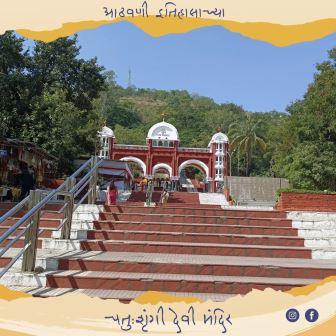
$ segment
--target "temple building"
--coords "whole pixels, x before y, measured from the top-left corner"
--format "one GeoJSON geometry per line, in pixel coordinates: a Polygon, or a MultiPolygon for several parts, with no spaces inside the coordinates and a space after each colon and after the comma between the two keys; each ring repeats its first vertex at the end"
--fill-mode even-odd
{"type": "Polygon", "coordinates": [[[163,121],[154,125],[149,129],[146,140],[146,145],[130,145],[118,144],[113,131],[105,125],[99,135],[101,143],[99,157],[112,160],[118,160],[137,163],[141,169],[145,177],[152,179],[156,173],[164,171],[169,177],[173,181],[179,180],[182,171],[186,168],[191,166],[197,168],[204,174],[205,178],[204,182],[208,185],[208,191],[216,191],[224,187],[227,180],[229,163],[229,152],[228,154],[229,142],[228,138],[224,133],[220,132],[213,135],[209,143],[207,148],[191,148],[181,147],[179,137],[178,130],[171,124],[163,121]]]}

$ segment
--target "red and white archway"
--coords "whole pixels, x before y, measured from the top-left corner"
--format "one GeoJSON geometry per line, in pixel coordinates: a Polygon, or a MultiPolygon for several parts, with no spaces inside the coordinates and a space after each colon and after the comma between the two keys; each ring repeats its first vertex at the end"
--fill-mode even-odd
{"type": "Polygon", "coordinates": [[[152,175],[154,176],[157,171],[161,169],[162,169],[166,170],[169,174],[170,179],[173,175],[173,172],[172,167],[167,164],[163,163],[159,163],[155,165],[154,165],[152,169],[152,175]]]}
{"type": "Polygon", "coordinates": [[[203,162],[199,160],[195,159],[185,160],[179,167],[178,172],[179,176],[180,175],[182,170],[189,166],[193,166],[201,170],[205,173],[207,180],[209,177],[209,169],[207,165],[203,162]]]}
{"type": "Polygon", "coordinates": [[[224,133],[218,132],[212,136],[211,140],[206,148],[193,148],[181,147],[178,132],[174,126],[164,121],[163,121],[152,126],[147,134],[146,145],[130,145],[118,144],[114,134],[110,132],[107,141],[103,142],[108,155],[104,152],[102,156],[115,160],[127,161],[137,163],[142,169],[144,176],[152,177],[158,170],[163,170],[167,172],[172,180],[178,180],[182,170],[189,166],[193,166],[201,170],[206,175],[206,181],[210,183],[212,190],[216,190],[218,185],[222,183],[228,175],[229,157],[228,153],[229,147],[229,142],[227,137],[224,133]]]}
{"type": "Polygon", "coordinates": [[[136,157],[132,156],[126,156],[128,157],[124,157],[120,159],[120,161],[133,162],[137,163],[142,169],[143,171],[144,176],[148,175],[147,174],[147,168],[145,163],[140,159],[136,157]]]}

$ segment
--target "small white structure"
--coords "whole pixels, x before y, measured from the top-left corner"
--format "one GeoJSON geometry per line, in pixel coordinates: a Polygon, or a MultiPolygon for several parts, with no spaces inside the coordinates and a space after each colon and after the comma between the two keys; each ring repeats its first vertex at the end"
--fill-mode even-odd
{"type": "Polygon", "coordinates": [[[229,142],[228,138],[224,133],[220,132],[214,134],[208,146],[214,153],[215,155],[215,181],[223,181],[224,179],[224,169],[227,165],[225,161],[227,157],[227,153],[225,153],[227,146],[224,146],[229,142]]]}
{"type": "Polygon", "coordinates": [[[164,121],[162,121],[152,126],[148,132],[147,137],[147,141],[151,139],[152,146],[155,147],[174,147],[175,143],[175,142],[179,142],[179,137],[177,129],[172,125],[164,121]]]}
{"type": "Polygon", "coordinates": [[[102,129],[102,131],[98,131],[98,136],[100,140],[100,147],[99,158],[105,159],[109,159],[110,143],[111,139],[115,138],[114,133],[111,129],[106,126],[105,125],[102,129]]]}

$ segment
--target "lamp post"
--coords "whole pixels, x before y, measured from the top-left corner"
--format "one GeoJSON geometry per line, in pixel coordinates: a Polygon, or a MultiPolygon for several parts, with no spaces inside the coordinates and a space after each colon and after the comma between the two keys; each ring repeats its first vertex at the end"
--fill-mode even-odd
{"type": "Polygon", "coordinates": [[[227,149],[226,148],[225,154],[226,166],[225,173],[226,171],[225,178],[225,195],[227,199],[229,198],[230,194],[230,188],[228,186],[228,165],[227,161],[229,157],[229,165],[230,177],[232,173],[231,156],[231,155],[227,149]]]}
{"type": "Polygon", "coordinates": [[[229,167],[230,175],[231,177],[232,175],[232,163],[231,165],[232,158],[232,154],[229,153],[231,152],[227,151],[226,154],[227,155],[229,156],[230,162],[229,160],[229,165],[230,169],[229,167]]]}

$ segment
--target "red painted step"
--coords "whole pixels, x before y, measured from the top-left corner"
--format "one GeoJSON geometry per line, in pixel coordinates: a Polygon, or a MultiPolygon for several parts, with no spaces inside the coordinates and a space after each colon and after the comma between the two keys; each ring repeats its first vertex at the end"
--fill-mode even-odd
{"type": "Polygon", "coordinates": [[[259,245],[272,246],[304,246],[304,240],[298,237],[274,236],[243,235],[197,233],[189,233],[179,232],[175,233],[146,231],[119,231],[113,230],[107,231],[88,231],[88,239],[103,240],[147,241],[170,242],[208,243],[217,244],[259,245]]]}
{"type": "MultiPolygon", "coordinates": [[[[25,246],[25,242],[24,238],[20,238],[17,242],[14,243],[13,248],[23,248],[25,246]]],[[[11,241],[16,237],[10,237],[0,244],[0,247],[4,247],[11,241]]],[[[38,245],[37,243],[38,248],[42,248],[42,240],[40,239],[38,239],[38,245]]]]}
{"type": "Polygon", "coordinates": [[[172,192],[174,193],[171,193],[168,200],[168,204],[191,203],[199,204],[199,194],[197,193],[178,192],[172,192]]]}
{"type": "Polygon", "coordinates": [[[9,262],[13,259],[6,257],[1,257],[0,260],[0,268],[3,268],[9,264],[9,262]]]}
{"type": "MultiPolygon", "coordinates": [[[[52,228],[56,229],[61,223],[61,219],[46,218],[42,218],[39,222],[39,227],[42,228],[52,228]]],[[[12,218],[8,219],[2,223],[1,224],[0,228],[3,227],[9,227],[15,224],[18,220],[18,218],[12,218]]]]}
{"type": "Polygon", "coordinates": [[[16,204],[17,206],[17,202],[0,202],[0,210],[7,210],[12,209],[16,204]]]}
{"type": "MultiPolygon", "coordinates": [[[[50,238],[52,234],[53,228],[40,227],[40,229],[43,229],[43,231],[40,235],[39,237],[42,238],[50,238]]],[[[0,235],[1,235],[11,227],[8,226],[0,226],[0,235]]],[[[16,232],[15,230],[15,235],[17,235],[21,233],[24,228],[25,227],[20,227],[16,232]]]]}
{"type": "Polygon", "coordinates": [[[192,223],[215,224],[238,225],[266,226],[279,227],[291,227],[292,225],[291,220],[283,219],[275,219],[269,218],[265,219],[255,218],[245,218],[229,217],[207,216],[178,215],[158,214],[145,214],[137,213],[139,214],[131,213],[133,214],[121,213],[123,214],[103,212],[99,216],[101,220],[126,221],[132,222],[133,221],[140,222],[138,221],[147,222],[157,222],[180,223],[192,223]]]}
{"type": "Polygon", "coordinates": [[[146,231],[180,232],[199,233],[216,233],[239,234],[269,235],[288,236],[297,236],[297,229],[289,227],[275,227],[244,225],[228,225],[220,224],[174,223],[176,224],[168,223],[154,223],[133,222],[95,221],[94,224],[94,228],[98,230],[113,230],[146,231]]]}
{"type": "Polygon", "coordinates": [[[171,243],[143,241],[126,241],[104,240],[89,240],[85,241],[81,241],[81,249],[88,251],[104,251],[133,252],[156,253],[190,254],[207,255],[240,256],[260,257],[281,258],[311,258],[311,250],[301,247],[289,247],[269,246],[235,245],[203,244],[199,243],[195,244],[191,243],[171,243]]]}
{"type": "MultiPolygon", "coordinates": [[[[130,203],[142,203],[146,202],[146,192],[142,191],[133,191],[127,202],[130,203]]],[[[155,190],[152,194],[152,201],[158,203],[160,199],[161,195],[161,192],[155,192],[155,190]]]]}
{"type": "Polygon", "coordinates": [[[311,280],[295,279],[271,279],[259,277],[250,277],[246,278],[236,277],[224,277],[200,275],[173,275],[175,274],[160,275],[153,273],[140,273],[138,278],[136,273],[90,272],[63,272],[47,275],[47,286],[57,288],[79,288],[120,289],[143,291],[151,290],[158,291],[191,292],[244,294],[253,289],[258,289],[262,290],[270,286],[276,290],[287,290],[294,286],[302,286],[312,282],[311,280]]]}
{"type": "MultiPolygon", "coordinates": [[[[42,210],[41,213],[41,218],[43,219],[47,218],[54,219],[61,219],[65,216],[61,213],[56,212],[58,211],[46,210],[42,210]]],[[[13,215],[15,216],[10,217],[16,219],[16,221],[28,212],[26,210],[22,210],[18,212],[13,215]]],[[[1,215],[1,210],[0,212],[0,217],[8,211],[4,211],[1,215]]]]}
{"type": "Polygon", "coordinates": [[[177,263],[151,262],[114,261],[106,260],[84,259],[59,259],[59,270],[72,270],[91,271],[114,272],[155,273],[160,274],[187,274],[227,276],[236,276],[286,278],[306,278],[321,279],[335,275],[336,270],[331,268],[324,268],[297,266],[274,266],[265,264],[255,265],[250,265],[246,263],[236,264],[225,263],[221,264],[199,264],[177,263]]]}
{"type": "Polygon", "coordinates": [[[235,210],[225,210],[220,208],[220,206],[212,206],[212,208],[208,208],[203,205],[196,207],[191,208],[183,206],[179,207],[169,205],[162,207],[149,207],[126,205],[118,205],[114,206],[104,206],[105,212],[122,213],[140,213],[144,214],[148,213],[157,214],[174,214],[189,215],[212,216],[237,217],[262,218],[286,218],[286,213],[282,212],[274,211],[257,211],[235,210]]]}

